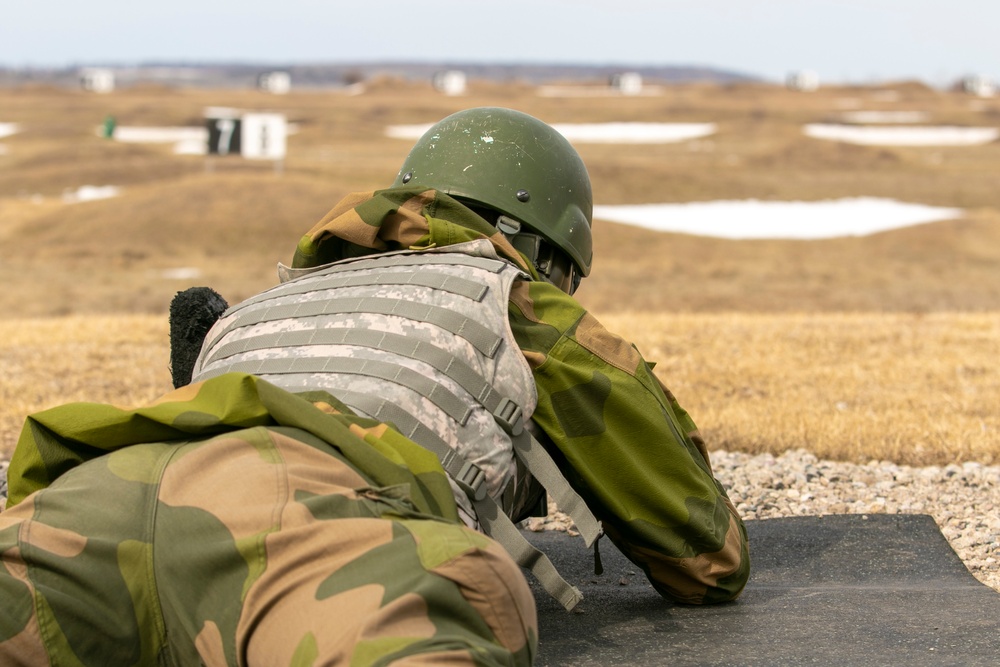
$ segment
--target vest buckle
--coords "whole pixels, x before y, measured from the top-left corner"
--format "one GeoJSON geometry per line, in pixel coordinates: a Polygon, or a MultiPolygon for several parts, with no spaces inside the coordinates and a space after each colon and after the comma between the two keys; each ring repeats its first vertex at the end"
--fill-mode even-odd
{"type": "Polygon", "coordinates": [[[464,461],[458,473],[452,477],[461,489],[472,499],[477,501],[482,500],[487,496],[487,490],[485,484],[486,476],[483,470],[471,462],[464,461]]]}
{"type": "Polygon", "coordinates": [[[507,397],[503,397],[496,409],[493,412],[494,418],[507,433],[512,436],[519,436],[523,429],[523,412],[520,406],[507,397]]]}

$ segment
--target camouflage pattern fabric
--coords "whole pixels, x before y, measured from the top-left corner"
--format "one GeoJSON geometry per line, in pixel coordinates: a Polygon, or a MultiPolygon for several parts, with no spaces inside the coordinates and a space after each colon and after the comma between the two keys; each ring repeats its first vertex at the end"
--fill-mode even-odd
{"type": "Polygon", "coordinates": [[[603,524],[608,537],[643,570],[659,593],[684,603],[705,603],[731,600],[740,594],[749,576],[750,559],[745,527],[721,485],[713,477],[705,445],[695,425],[633,345],[608,331],[573,298],[538,278],[537,273],[497,230],[451,197],[416,185],[352,195],[344,199],[299,242],[292,268],[306,268],[363,254],[408,248],[441,248],[480,238],[489,239],[499,255],[515,261],[536,280],[514,282],[508,313],[515,339],[532,369],[540,401],[533,417],[554,443],[553,457],[562,464],[563,472],[603,524]]]}
{"type": "Polygon", "coordinates": [[[12,462],[11,508],[0,514],[0,665],[378,665],[391,664],[530,665],[537,642],[537,623],[532,595],[518,568],[497,543],[457,523],[448,483],[435,459],[382,424],[340,413],[334,398],[314,396],[312,403],[250,376],[231,374],[175,391],[153,405],[133,411],[89,404],[72,404],[34,415],[26,426],[12,462]]]}
{"type": "Polygon", "coordinates": [[[749,576],[749,550],[745,527],[721,484],[712,475],[707,450],[692,420],[654,375],[635,347],[604,329],[596,319],[555,287],[544,283],[523,282],[512,291],[510,315],[515,336],[533,369],[540,399],[533,418],[551,438],[558,452],[552,452],[568,479],[602,523],[605,532],[625,555],[643,570],[656,590],[670,599],[693,604],[729,601],[740,594],[749,576]]]}
{"type": "Polygon", "coordinates": [[[477,214],[446,194],[417,187],[400,187],[369,193],[356,193],[346,197],[299,240],[293,259],[293,268],[311,268],[348,258],[395,250],[443,247],[486,238],[495,246],[498,255],[511,261],[537,279],[538,273],[525,258],[517,252],[504,236],[477,214]]]}

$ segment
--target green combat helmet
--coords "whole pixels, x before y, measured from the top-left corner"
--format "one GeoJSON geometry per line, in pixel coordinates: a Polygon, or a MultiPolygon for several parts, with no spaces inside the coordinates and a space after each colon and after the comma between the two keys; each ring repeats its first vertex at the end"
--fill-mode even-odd
{"type": "Polygon", "coordinates": [[[394,185],[413,184],[435,189],[457,198],[495,225],[517,249],[531,259],[542,276],[571,295],[583,277],[590,273],[592,258],[592,194],[589,176],[581,158],[564,136],[545,123],[529,115],[509,109],[484,107],[460,111],[441,120],[424,133],[411,150],[397,176],[394,185]]]}

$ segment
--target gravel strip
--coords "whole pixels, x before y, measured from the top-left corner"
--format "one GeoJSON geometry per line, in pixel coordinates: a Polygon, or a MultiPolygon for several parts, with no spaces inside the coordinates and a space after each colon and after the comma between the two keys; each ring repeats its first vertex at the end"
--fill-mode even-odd
{"type": "MultiPolygon", "coordinates": [[[[801,448],[776,457],[770,454],[752,455],[737,452],[715,451],[711,455],[714,473],[727,489],[731,499],[744,519],[762,519],[791,516],[842,514],[930,514],[960,558],[979,581],[1000,592],[1000,466],[969,463],[919,468],[874,461],[865,465],[821,460],[801,448]]],[[[552,530],[575,532],[569,518],[550,505],[549,517],[528,519],[524,526],[533,531],[552,530]]],[[[7,461],[0,460],[0,509],[5,501],[7,461]]]]}
{"type": "MultiPolygon", "coordinates": [[[[875,461],[864,465],[821,460],[801,448],[776,457],[770,454],[752,455],[736,452],[716,451],[711,454],[712,468],[744,519],[763,519],[793,516],[844,514],[927,514],[932,516],[948,541],[969,570],[978,580],[1000,592],[1000,467],[969,463],[917,468],[875,461]]],[[[529,519],[526,524],[527,529],[573,531],[569,518],[557,511],[550,511],[549,517],[529,519]]]]}
{"type": "Polygon", "coordinates": [[[917,468],[876,460],[864,465],[822,460],[800,448],[776,457],[767,453],[754,456],[735,452],[715,452],[710,456],[715,474],[726,487],[740,514],[747,520],[790,516],[842,514],[927,514],[932,516],[952,547],[973,575],[985,584],[1000,592],[1000,466],[988,466],[974,462],[917,468]]]}

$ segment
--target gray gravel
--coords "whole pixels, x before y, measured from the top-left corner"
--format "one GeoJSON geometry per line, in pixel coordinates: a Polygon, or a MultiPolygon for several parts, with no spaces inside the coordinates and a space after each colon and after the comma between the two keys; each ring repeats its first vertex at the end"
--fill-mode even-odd
{"type": "Polygon", "coordinates": [[[863,465],[822,460],[802,449],[777,456],[718,451],[711,454],[712,465],[717,478],[725,485],[743,519],[762,519],[791,516],[841,514],[927,514],[933,517],[946,538],[973,575],[986,585],[1000,591],[1000,466],[969,463],[917,468],[876,461],[863,465]]]}
{"type": "MultiPolygon", "coordinates": [[[[752,455],[737,452],[715,451],[710,456],[714,473],[727,490],[743,519],[763,519],[794,516],[819,516],[835,514],[926,514],[932,516],[951,545],[970,571],[978,580],[1000,592],[1000,466],[988,466],[976,463],[918,468],[874,461],[864,465],[821,460],[802,448],[776,457],[770,454],[752,455]]],[[[527,529],[536,531],[553,530],[575,532],[569,518],[550,504],[549,517],[528,519],[524,524],[527,529]]]]}

